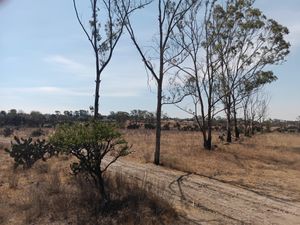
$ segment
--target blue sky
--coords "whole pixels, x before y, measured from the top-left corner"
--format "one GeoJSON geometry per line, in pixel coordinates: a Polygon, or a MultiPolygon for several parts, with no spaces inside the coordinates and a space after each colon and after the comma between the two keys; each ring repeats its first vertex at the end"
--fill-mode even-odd
{"type": "MultiPolygon", "coordinates": [[[[93,54],[89,45],[76,20],[71,0],[3,0],[0,9],[0,109],[8,110],[13,108],[27,112],[34,110],[51,113],[57,110],[68,110],[87,109],[93,104],[94,84],[95,76],[93,54]]],[[[110,65],[103,73],[100,103],[100,112],[106,114],[113,110],[129,111],[133,109],[144,109],[155,112],[155,87],[149,87],[146,73],[143,64],[126,34],[122,39],[117,48],[110,65]]],[[[270,117],[295,120],[300,113],[300,77],[298,73],[300,60],[300,1],[292,0],[257,0],[256,6],[260,7],[267,16],[275,19],[289,28],[291,33],[288,38],[292,45],[291,52],[285,64],[275,67],[274,71],[279,79],[266,89],[271,94],[270,117]]],[[[137,20],[138,35],[141,40],[151,41],[151,36],[154,32],[149,24],[156,23],[155,7],[140,11],[136,16],[137,20]]],[[[182,117],[189,116],[174,107],[169,106],[163,110],[169,115],[182,117]]],[[[81,15],[86,19],[88,15],[88,5],[80,4],[81,15]]],[[[82,3],[90,1],[77,0],[82,3]]]]}

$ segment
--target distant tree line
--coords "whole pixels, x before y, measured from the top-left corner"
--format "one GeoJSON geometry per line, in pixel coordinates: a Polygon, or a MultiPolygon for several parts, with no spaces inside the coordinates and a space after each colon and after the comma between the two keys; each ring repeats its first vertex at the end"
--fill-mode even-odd
{"type": "MultiPolygon", "coordinates": [[[[93,119],[93,113],[86,110],[80,110],[70,111],[66,110],[61,113],[59,110],[52,114],[43,114],[37,111],[33,111],[29,114],[25,113],[21,110],[18,112],[15,108],[7,111],[0,111],[0,127],[35,127],[39,128],[48,127],[54,127],[59,124],[69,123],[78,121],[85,122],[89,121],[93,119]]],[[[272,131],[287,132],[300,132],[300,116],[294,121],[289,121],[274,119],[274,120],[262,118],[263,112],[255,110],[253,104],[262,104],[255,101],[248,106],[251,108],[249,116],[252,119],[237,118],[237,128],[246,136],[251,136],[258,132],[268,132],[272,131]]],[[[112,111],[107,115],[101,115],[102,121],[113,123],[118,127],[122,129],[148,129],[152,130],[156,129],[156,113],[145,110],[135,109],[129,112],[123,111],[112,111]]],[[[163,113],[161,130],[195,131],[202,132],[203,128],[199,126],[197,121],[194,117],[181,119],[177,118],[172,118],[163,113]]],[[[223,134],[227,129],[227,118],[218,116],[212,119],[211,124],[213,130],[223,134]]]]}
{"type": "Polygon", "coordinates": [[[56,124],[69,122],[74,121],[85,121],[90,120],[91,116],[88,110],[68,111],[61,112],[56,110],[54,114],[43,114],[38,111],[33,111],[28,114],[21,111],[18,112],[16,109],[12,109],[6,112],[5,110],[0,111],[0,126],[2,127],[6,126],[25,127],[54,127],[56,124]]]}

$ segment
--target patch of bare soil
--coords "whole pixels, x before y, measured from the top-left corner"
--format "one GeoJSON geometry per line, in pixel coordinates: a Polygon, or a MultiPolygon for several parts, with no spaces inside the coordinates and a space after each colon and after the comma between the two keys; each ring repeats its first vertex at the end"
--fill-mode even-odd
{"type": "MultiPolygon", "coordinates": [[[[212,151],[207,151],[202,148],[201,135],[199,132],[188,132],[164,131],[162,134],[161,159],[161,163],[166,167],[172,168],[201,176],[206,177],[246,189],[267,197],[279,200],[293,202],[300,202],[300,134],[285,134],[281,133],[259,134],[251,138],[244,138],[229,145],[218,140],[216,134],[214,137],[214,143],[217,147],[212,151]]],[[[153,161],[155,137],[154,131],[126,131],[125,134],[129,143],[133,144],[133,148],[134,154],[130,155],[127,160],[143,163],[153,161]]]]}
{"type": "Polygon", "coordinates": [[[199,224],[282,224],[286,225],[291,224],[299,224],[300,218],[300,202],[291,202],[271,197],[252,190],[214,179],[208,177],[190,173],[186,173],[151,164],[139,164],[135,162],[130,162],[125,160],[121,160],[112,165],[109,170],[113,174],[120,174],[125,177],[125,180],[136,180],[143,184],[145,189],[155,194],[174,205],[180,211],[185,213],[185,217],[189,219],[190,223],[199,224]]]}
{"type": "MultiPolygon", "coordinates": [[[[133,144],[133,153],[111,167],[109,176],[126,183],[127,187],[133,184],[141,190],[145,190],[148,196],[152,196],[153,201],[142,204],[141,208],[129,207],[121,209],[117,215],[110,215],[101,219],[108,224],[156,224],[152,221],[164,221],[163,224],[286,224],[300,224],[300,135],[294,134],[280,134],[276,133],[259,135],[238,141],[228,145],[219,141],[215,143],[216,147],[214,151],[204,151],[201,146],[201,135],[196,132],[163,132],[162,137],[161,159],[163,166],[155,166],[151,163],[153,159],[155,135],[153,131],[126,131],[125,135],[130,144],[133,144]],[[148,206],[161,201],[166,203],[162,205],[153,207],[148,206]],[[167,209],[171,206],[175,207],[180,216],[176,213],[167,209]],[[137,223],[139,216],[148,218],[137,223]]],[[[69,158],[52,159],[46,164],[37,163],[32,170],[23,172],[19,170],[12,173],[12,160],[0,149],[0,224],[87,224],[78,214],[78,209],[84,209],[95,200],[97,196],[73,197],[82,196],[77,184],[69,176],[69,158]],[[46,205],[45,210],[38,210],[40,205],[46,205]],[[82,201],[90,203],[78,207],[82,201]]],[[[1,149],[9,144],[9,140],[1,138],[1,149]]],[[[122,192],[124,183],[117,182],[116,188],[122,192]]],[[[90,210],[83,215],[91,217],[90,210]]],[[[130,189],[133,194],[135,189],[130,189]]]]}

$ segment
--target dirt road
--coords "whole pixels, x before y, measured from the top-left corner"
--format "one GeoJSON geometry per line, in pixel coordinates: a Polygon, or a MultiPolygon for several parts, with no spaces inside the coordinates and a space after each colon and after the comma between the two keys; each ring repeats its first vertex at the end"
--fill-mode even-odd
{"type": "Polygon", "coordinates": [[[300,224],[300,202],[288,202],[281,199],[262,195],[256,192],[206,177],[199,175],[181,172],[150,164],[139,164],[125,160],[121,160],[113,164],[109,169],[110,173],[120,175],[129,180],[137,182],[141,187],[166,200],[173,205],[188,218],[190,224],[282,224],[286,225],[293,224],[293,225],[300,224]]]}

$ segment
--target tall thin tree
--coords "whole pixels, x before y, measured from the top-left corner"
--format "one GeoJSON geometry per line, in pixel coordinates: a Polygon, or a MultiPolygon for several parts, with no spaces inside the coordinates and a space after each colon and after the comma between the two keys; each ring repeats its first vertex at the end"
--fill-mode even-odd
{"type": "Polygon", "coordinates": [[[212,43],[212,47],[215,53],[220,59],[220,66],[217,72],[219,77],[219,96],[222,96],[227,120],[227,141],[231,142],[232,111],[233,105],[236,107],[236,101],[239,93],[235,90],[244,82],[262,75],[268,75],[271,71],[264,71],[267,66],[282,63],[289,52],[289,48],[290,44],[284,39],[288,33],[288,29],[272,19],[268,19],[259,9],[254,6],[255,0],[227,0],[224,5],[218,4],[214,7],[213,17],[211,23],[212,25],[211,30],[220,30],[216,35],[216,41],[212,43]]]}
{"type": "MultiPolygon", "coordinates": [[[[125,24],[133,43],[142,59],[143,62],[148,71],[154,79],[157,86],[156,126],[156,139],[154,159],[154,162],[157,166],[160,162],[160,154],[161,132],[161,122],[163,101],[164,97],[163,90],[163,85],[166,74],[173,68],[172,61],[182,52],[178,49],[174,49],[170,44],[171,39],[169,38],[176,27],[178,22],[182,20],[182,19],[188,11],[197,0],[158,0],[158,34],[153,42],[153,45],[149,48],[155,51],[145,51],[141,44],[137,39],[135,30],[130,19],[128,18],[125,24]],[[154,65],[156,62],[157,66],[154,65]]],[[[122,0],[123,4],[123,8],[126,8],[126,2],[122,0]]]]}
{"type": "Polygon", "coordinates": [[[101,75],[104,70],[108,65],[111,60],[116,46],[120,39],[123,32],[125,26],[125,22],[132,12],[146,5],[147,4],[125,4],[129,7],[118,7],[119,2],[114,0],[90,0],[91,14],[92,12],[91,18],[89,22],[90,29],[87,28],[81,18],[77,7],[76,0],[73,0],[73,4],[77,19],[91,46],[95,56],[96,84],[95,88],[94,105],[93,110],[95,119],[99,117],[99,105],[100,91],[101,75]]]}

